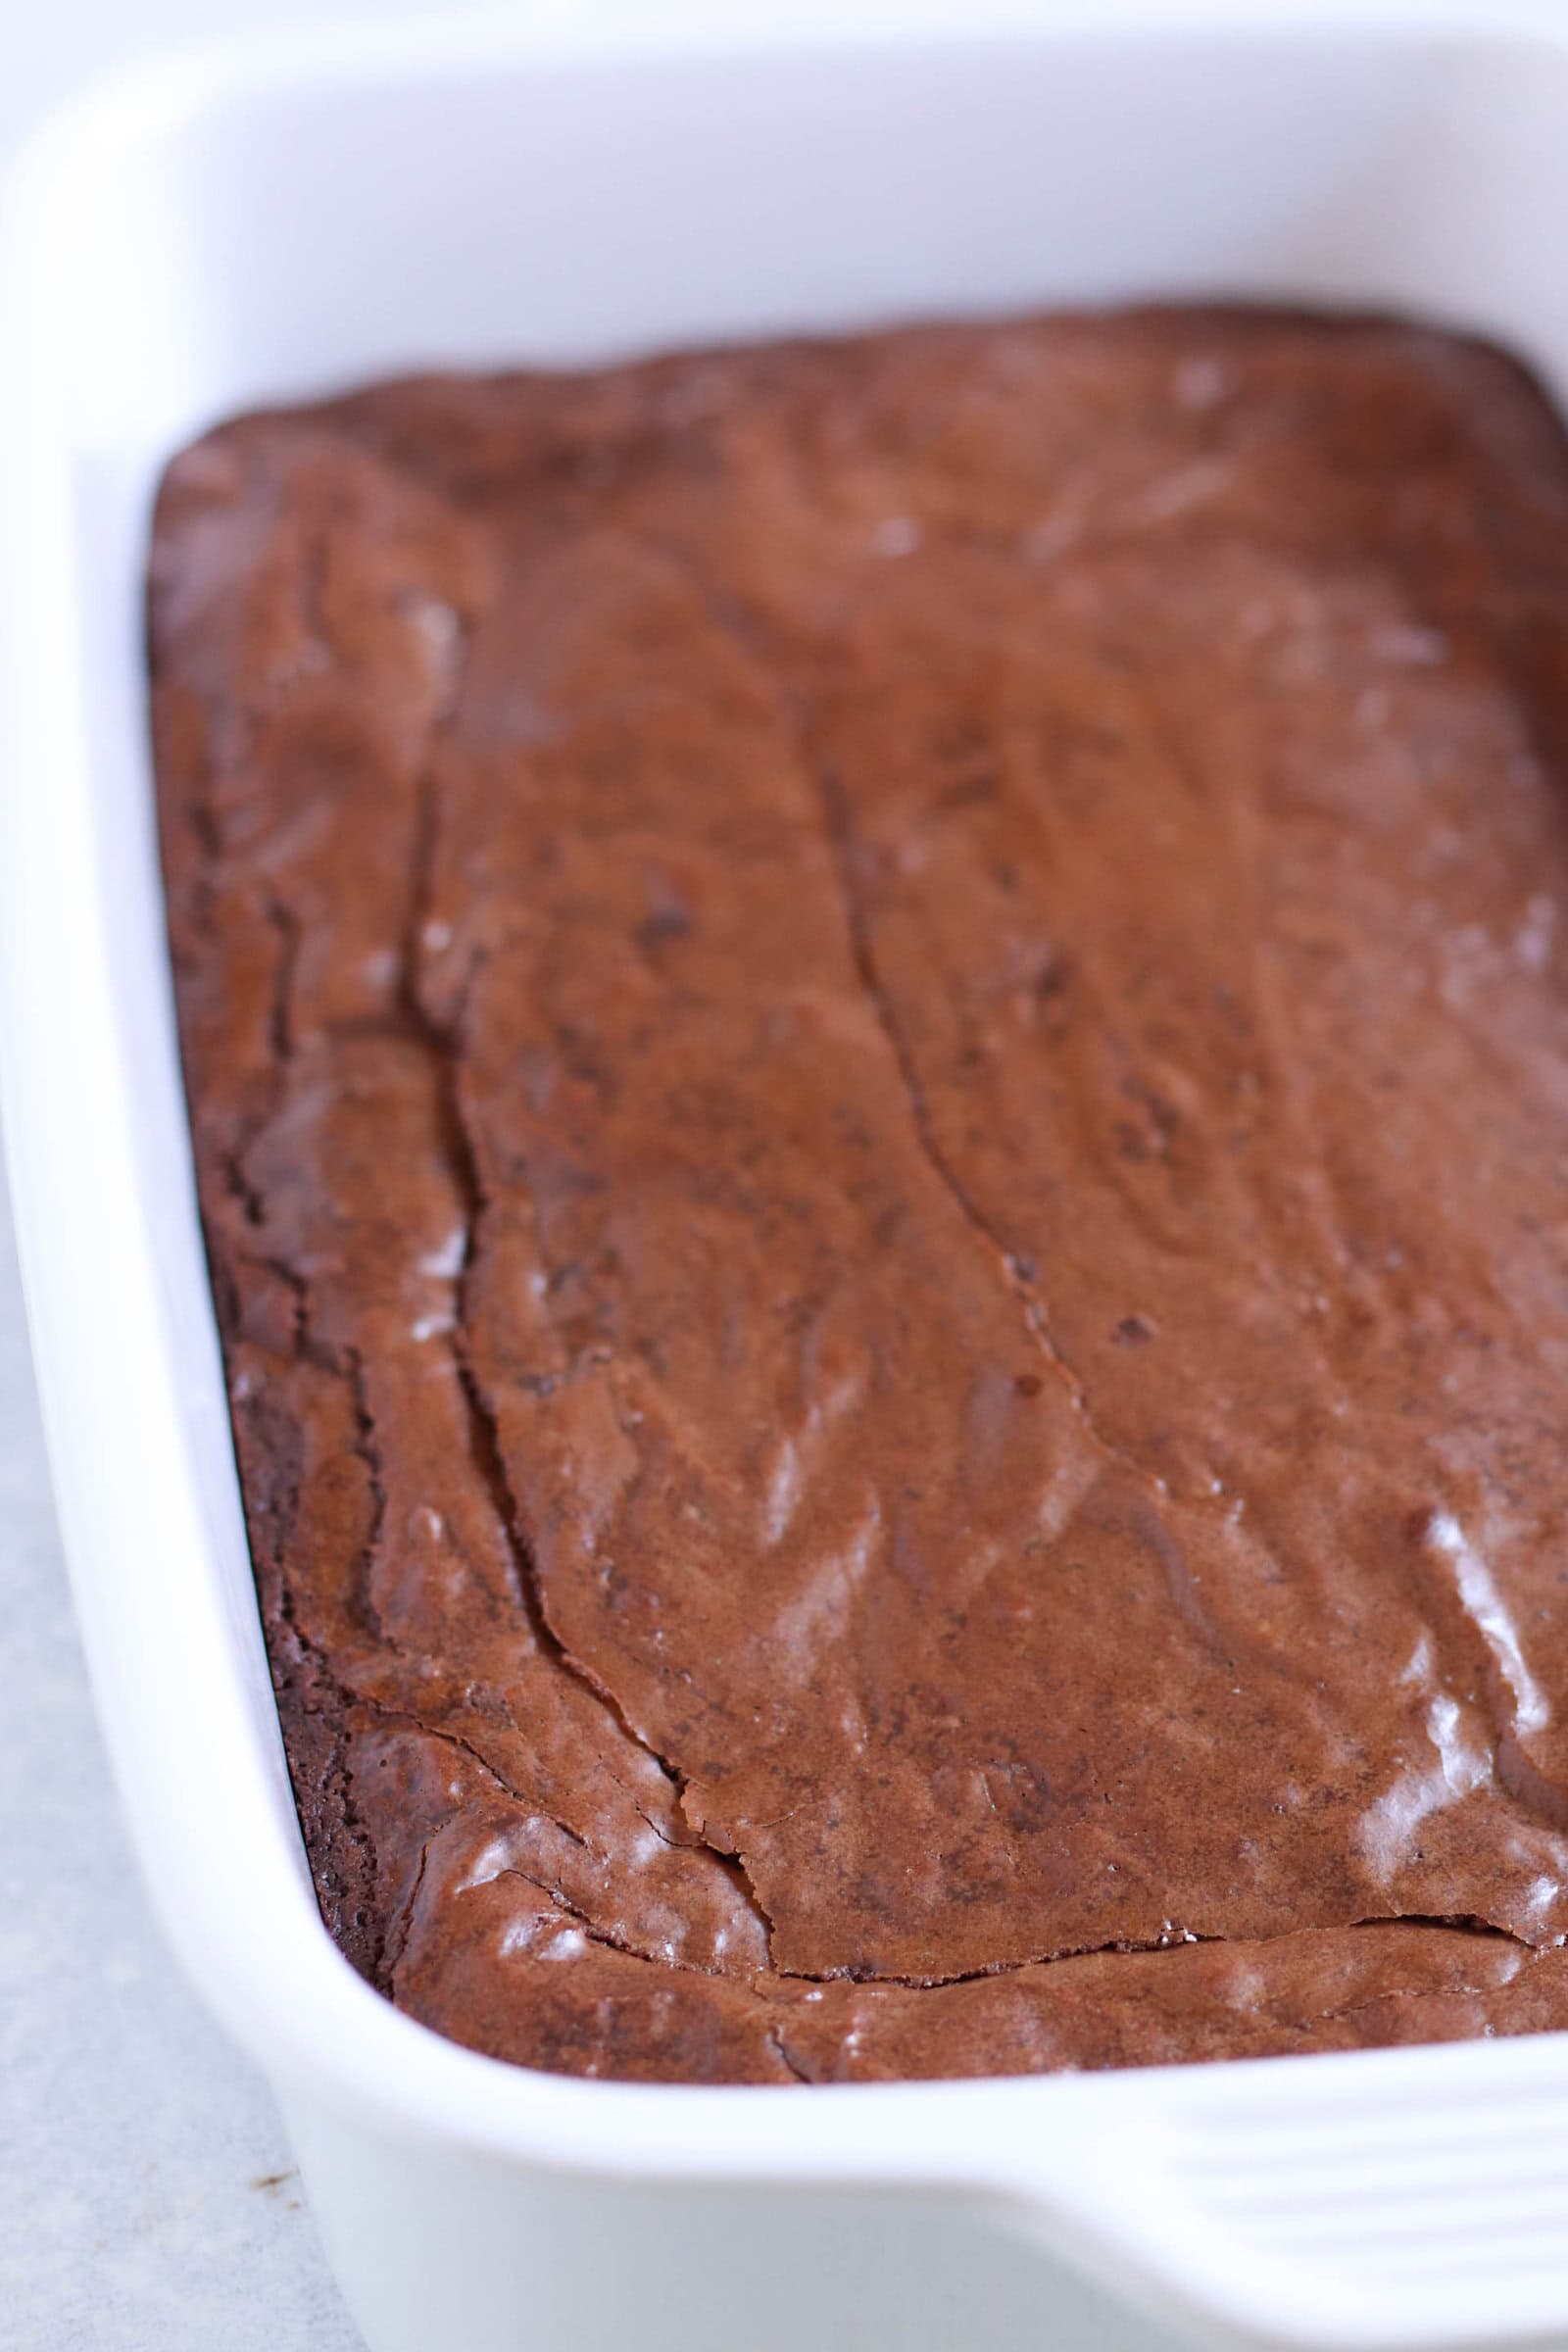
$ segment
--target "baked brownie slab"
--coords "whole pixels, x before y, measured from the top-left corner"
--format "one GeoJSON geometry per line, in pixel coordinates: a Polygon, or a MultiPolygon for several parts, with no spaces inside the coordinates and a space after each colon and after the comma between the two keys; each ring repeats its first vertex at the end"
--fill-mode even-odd
{"type": "Polygon", "coordinates": [[[710,2081],[990,2073],[1568,2026],[1568,1022],[1558,912],[1568,902],[1568,442],[1536,385],[1489,348],[1396,324],[1191,309],[944,328],[668,359],[591,374],[416,380],[223,426],[173,463],[158,503],[151,659],[165,862],[195,1152],[255,1563],[298,1800],[325,1918],[346,1951],[400,2006],[474,2047],[564,2071],[710,2081]]]}

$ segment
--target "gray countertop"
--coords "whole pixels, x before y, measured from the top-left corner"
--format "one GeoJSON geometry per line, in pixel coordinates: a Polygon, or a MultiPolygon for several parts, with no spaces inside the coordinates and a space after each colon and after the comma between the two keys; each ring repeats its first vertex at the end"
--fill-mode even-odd
{"type": "Polygon", "coordinates": [[[228,2046],[176,1973],[140,1887],[96,1728],[72,1614],[39,1430],[7,1204],[0,1190],[0,1847],[10,1891],[0,1923],[0,2330],[17,2352],[355,2352],[360,2342],[328,2276],[267,2087],[228,2046]]]}

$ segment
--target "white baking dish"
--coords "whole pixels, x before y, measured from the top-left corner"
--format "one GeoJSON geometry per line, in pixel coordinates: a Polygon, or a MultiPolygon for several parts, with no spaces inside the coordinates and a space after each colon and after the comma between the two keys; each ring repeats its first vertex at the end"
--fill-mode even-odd
{"type": "Polygon", "coordinates": [[[373,2352],[516,2352],[534,2346],[682,2352],[975,2352],[1149,2341],[1125,2301],[1239,2343],[1407,2346],[1568,2340],[1568,2038],[1022,2082],[784,2091],[616,2086],[545,2078],[472,2056],[390,2010],[336,1954],[318,1919],[284,1773],[246,1554],[179,1094],[150,823],[138,586],[152,484],[168,451],[224,411],[420,363],[579,360],[683,340],[1042,303],[1222,291],[1408,307],[1504,336],[1568,395],[1568,24],[1552,10],[1250,13],[1111,4],[991,23],[947,0],[875,32],[841,3],[769,29],[755,11],[715,30],[667,6],[655,35],[588,16],[300,39],[159,72],[83,105],[37,143],[11,195],[0,375],[9,729],[0,863],[4,1069],[12,1178],[59,1496],[99,1702],[143,1860],[173,1942],[198,1987],[276,2083],[328,2248],[373,2352]]]}

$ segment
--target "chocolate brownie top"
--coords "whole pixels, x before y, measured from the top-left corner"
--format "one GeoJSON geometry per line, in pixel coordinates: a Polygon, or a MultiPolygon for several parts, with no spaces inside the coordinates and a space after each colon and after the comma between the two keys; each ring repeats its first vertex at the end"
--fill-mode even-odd
{"type": "Polygon", "coordinates": [[[1568,900],[1568,443],[1537,387],[1491,349],[1396,324],[1194,309],[942,328],[666,359],[588,374],[419,379],[220,427],[172,464],[158,503],[150,607],[157,766],[183,1054],[247,1516],[294,1784],[325,1918],[351,1959],[411,2013],[478,2049],[583,2074],[747,2081],[1018,2071],[1568,2026],[1568,1019],[1560,915],[1568,900]]]}

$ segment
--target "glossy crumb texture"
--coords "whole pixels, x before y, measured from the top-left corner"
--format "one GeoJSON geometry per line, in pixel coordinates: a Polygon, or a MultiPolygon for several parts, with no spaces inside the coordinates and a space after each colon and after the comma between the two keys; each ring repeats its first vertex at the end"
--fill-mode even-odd
{"type": "Polygon", "coordinates": [[[1351,2046],[1568,2026],[1568,444],[1538,387],[1494,350],[1397,323],[1196,309],[1051,318],[680,357],[590,374],[414,380],[220,427],[172,465],[156,514],[150,638],[164,857],[197,1164],[254,1558],[298,1801],[327,1925],[363,1972],[408,2012],[481,2051],[582,2075],[751,2082],[984,2074],[1351,2046]]]}

